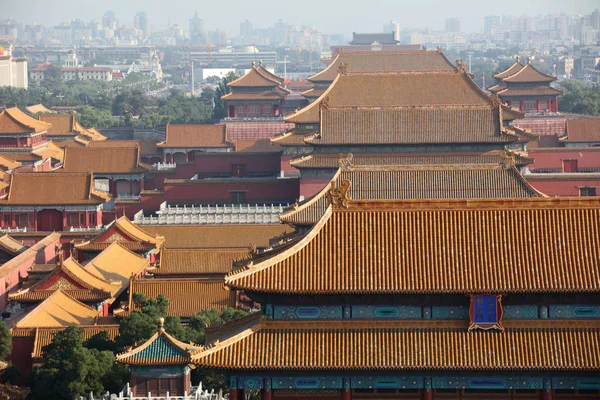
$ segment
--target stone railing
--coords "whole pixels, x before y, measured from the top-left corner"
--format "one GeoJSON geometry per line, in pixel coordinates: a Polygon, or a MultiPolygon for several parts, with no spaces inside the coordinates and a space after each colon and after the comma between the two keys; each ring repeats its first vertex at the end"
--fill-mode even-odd
{"type": "Polygon", "coordinates": [[[176,168],[176,163],[157,163],[152,165],[153,169],[160,171],[177,169],[176,168]]]}
{"type": "Polygon", "coordinates": [[[134,223],[141,225],[161,225],[190,224],[274,224],[279,223],[279,218],[289,204],[255,205],[215,205],[185,206],[173,206],[163,203],[156,215],[144,216],[142,212],[138,212],[134,217],[134,223]]]}
{"type": "Polygon", "coordinates": [[[229,400],[229,395],[224,395],[220,389],[216,394],[213,390],[209,391],[202,388],[202,383],[196,387],[191,387],[190,394],[186,393],[182,396],[171,396],[168,391],[167,394],[162,396],[154,395],[150,392],[146,395],[142,396],[132,396],[131,387],[130,389],[129,382],[118,395],[108,393],[100,397],[95,397],[93,393],[90,393],[88,397],[80,397],[76,400],[115,400],[119,399],[128,400],[229,400]]]}
{"type": "Polygon", "coordinates": [[[141,199],[141,195],[139,194],[136,195],[132,194],[117,194],[117,200],[130,201],[136,201],[141,199]]]}

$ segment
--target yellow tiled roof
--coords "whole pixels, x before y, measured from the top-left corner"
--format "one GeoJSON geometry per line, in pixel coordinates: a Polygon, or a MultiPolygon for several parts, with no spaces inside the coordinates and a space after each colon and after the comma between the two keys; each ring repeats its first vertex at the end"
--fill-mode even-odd
{"type": "Polygon", "coordinates": [[[232,270],[232,262],[248,255],[249,250],[208,249],[175,249],[177,250],[163,250],[160,261],[160,268],[154,271],[155,274],[160,276],[185,275],[220,274],[224,274],[232,270]]]}
{"type": "Polygon", "coordinates": [[[236,305],[236,292],[225,290],[222,280],[161,279],[140,279],[131,281],[130,292],[130,311],[133,310],[132,294],[137,293],[143,294],[147,299],[154,298],[161,294],[165,296],[169,301],[169,305],[167,311],[167,316],[177,316],[185,318],[189,318],[204,310],[215,309],[220,311],[225,307],[230,307],[234,308],[236,305]]]}
{"type": "Polygon", "coordinates": [[[494,370],[513,371],[517,370],[600,371],[600,328],[596,322],[591,327],[579,327],[568,321],[543,324],[519,319],[517,327],[505,320],[505,332],[475,331],[469,332],[464,322],[457,324],[434,321],[361,321],[349,320],[321,322],[263,321],[255,326],[192,355],[193,363],[201,367],[234,370],[270,370],[303,371],[328,370],[393,370],[471,370],[494,370]]]}
{"type": "Polygon", "coordinates": [[[0,113],[0,133],[38,133],[46,131],[51,128],[51,124],[39,121],[22,112],[19,108],[14,107],[12,108],[7,108],[0,113]]]}
{"type": "Polygon", "coordinates": [[[234,289],[258,292],[297,294],[317,294],[500,293],[600,293],[600,231],[597,224],[600,219],[600,198],[530,198],[525,199],[444,199],[387,201],[383,200],[348,200],[346,208],[330,207],[312,230],[294,245],[266,260],[242,268],[226,277],[226,285],[234,289]]]}
{"type": "Polygon", "coordinates": [[[127,286],[129,280],[132,275],[136,276],[142,273],[149,265],[149,260],[121,246],[118,242],[115,242],[108,247],[88,263],[85,267],[87,271],[101,279],[113,282],[119,282],[122,288],[127,286]]]}
{"type": "Polygon", "coordinates": [[[15,323],[14,327],[19,328],[56,327],[66,327],[72,325],[93,325],[99,315],[98,311],[74,299],[59,289],[23,317],[15,323]]]}

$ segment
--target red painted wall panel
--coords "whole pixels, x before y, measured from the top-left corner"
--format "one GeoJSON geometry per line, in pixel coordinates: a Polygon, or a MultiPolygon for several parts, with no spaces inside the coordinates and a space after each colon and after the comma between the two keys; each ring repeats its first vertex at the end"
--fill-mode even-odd
{"type": "Polygon", "coordinates": [[[565,147],[565,150],[555,151],[547,151],[541,150],[531,151],[527,154],[535,160],[533,164],[529,165],[530,170],[543,169],[562,169],[562,159],[578,159],[578,169],[595,168],[600,169],[600,149],[595,148],[571,150],[565,147]]]}

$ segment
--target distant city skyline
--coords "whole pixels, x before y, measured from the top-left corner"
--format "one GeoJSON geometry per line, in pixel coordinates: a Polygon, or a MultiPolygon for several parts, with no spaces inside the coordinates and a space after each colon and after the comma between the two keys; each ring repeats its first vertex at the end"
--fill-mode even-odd
{"type": "Polygon", "coordinates": [[[136,13],[141,11],[146,12],[153,30],[167,29],[168,24],[178,24],[187,32],[190,19],[196,10],[206,29],[223,29],[230,35],[239,35],[240,22],[249,20],[254,27],[270,27],[279,19],[298,25],[311,25],[325,33],[342,33],[349,35],[353,32],[379,32],[383,30],[383,25],[391,20],[397,21],[401,28],[430,28],[434,30],[444,30],[446,18],[459,18],[461,32],[477,32],[483,30],[483,17],[491,15],[511,15],[518,16],[562,13],[577,15],[589,13],[600,6],[599,0],[579,0],[575,1],[553,0],[506,0],[500,1],[457,0],[453,1],[439,0],[406,1],[402,0],[373,0],[368,2],[353,0],[327,2],[312,0],[304,0],[299,4],[289,3],[259,3],[246,0],[230,0],[224,9],[223,3],[211,3],[207,8],[206,3],[188,0],[177,0],[171,3],[155,0],[133,0],[125,2],[114,0],[95,2],[87,0],[23,0],[16,2],[8,2],[2,5],[2,19],[13,18],[24,25],[34,21],[39,25],[52,26],[75,19],[102,21],[102,17],[107,10],[115,12],[120,24],[133,26],[136,13]]]}

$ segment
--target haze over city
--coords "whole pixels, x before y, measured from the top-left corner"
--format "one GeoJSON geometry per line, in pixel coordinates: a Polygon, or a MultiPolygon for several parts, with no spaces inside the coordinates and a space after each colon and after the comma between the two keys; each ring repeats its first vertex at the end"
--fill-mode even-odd
{"type": "Polygon", "coordinates": [[[0,400],[587,400],[600,398],[600,0],[330,0],[271,1],[243,0],[0,0],[0,400]]]}
{"type": "Polygon", "coordinates": [[[343,33],[380,31],[382,22],[392,19],[399,22],[402,27],[419,28],[428,27],[435,30],[443,30],[445,17],[460,17],[462,29],[467,32],[480,31],[483,27],[483,17],[489,15],[530,15],[562,13],[573,15],[589,13],[600,5],[599,0],[531,0],[527,1],[517,0],[489,1],[469,0],[427,0],[417,1],[395,0],[364,0],[330,1],[307,0],[300,3],[286,2],[259,2],[247,0],[232,0],[225,2],[182,0],[167,2],[156,0],[143,1],[137,0],[127,1],[113,0],[99,1],[58,0],[51,3],[45,0],[30,0],[12,1],[4,0],[2,6],[2,18],[13,18],[26,23],[34,21],[42,25],[53,25],[73,19],[100,20],[106,11],[114,10],[122,24],[131,24],[137,11],[147,11],[153,29],[162,29],[172,24],[187,26],[188,19],[197,11],[207,27],[223,29],[230,35],[238,34],[239,22],[248,19],[257,27],[267,27],[280,18],[289,23],[314,26],[325,33],[343,33]]]}

